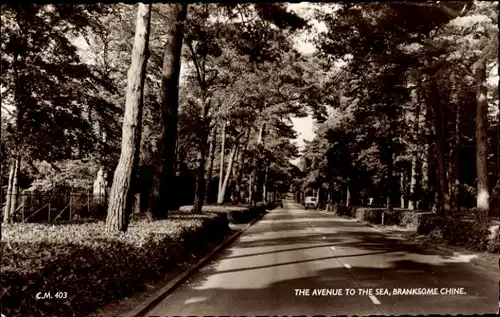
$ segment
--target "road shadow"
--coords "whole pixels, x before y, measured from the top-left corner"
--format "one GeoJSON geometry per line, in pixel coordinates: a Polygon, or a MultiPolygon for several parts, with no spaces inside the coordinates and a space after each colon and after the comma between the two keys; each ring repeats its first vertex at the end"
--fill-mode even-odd
{"type": "MultiPolygon", "coordinates": [[[[217,272],[214,268],[207,270],[197,276],[179,291],[188,292],[190,300],[185,300],[182,306],[183,312],[202,311],[218,315],[245,314],[304,314],[347,315],[360,314],[355,305],[363,312],[363,307],[372,305],[366,296],[334,296],[295,296],[295,289],[310,289],[353,288],[352,278],[359,282],[355,288],[386,288],[392,293],[393,288],[464,288],[466,295],[386,296],[376,296],[382,304],[378,313],[374,305],[370,314],[408,314],[412,315],[423,314],[479,314],[496,312],[498,303],[498,282],[480,280],[465,269],[461,263],[450,263],[437,265],[408,260],[393,260],[388,267],[381,268],[368,266],[353,267],[349,270],[342,268],[332,268],[315,271],[309,277],[289,278],[257,288],[246,287],[243,282],[239,288],[229,287],[205,287],[207,277],[217,274],[231,273],[228,271],[217,272]],[[253,308],[252,312],[243,309],[253,308]]],[[[249,272],[262,269],[262,267],[247,268],[249,272]]],[[[178,302],[174,307],[180,308],[178,302]]],[[[168,311],[172,314],[177,312],[168,311]]]]}
{"type": "Polygon", "coordinates": [[[218,256],[163,302],[162,315],[176,314],[211,315],[267,315],[279,313],[283,315],[352,315],[383,314],[387,315],[450,314],[468,314],[496,312],[498,303],[498,277],[477,269],[468,263],[459,263],[450,257],[412,241],[398,237],[391,233],[382,232],[360,223],[331,215],[285,209],[272,211],[248,230],[218,256]],[[367,296],[295,296],[295,289],[368,288],[387,288],[392,292],[393,288],[420,288],[464,288],[467,295],[405,296],[376,296],[382,305],[374,305],[367,296]],[[289,257],[286,252],[298,252],[304,254],[289,257]],[[220,261],[234,261],[222,265],[220,261]],[[348,261],[351,267],[342,267],[348,261]],[[317,248],[323,248],[325,252],[318,252],[317,248]],[[329,248],[337,248],[331,253],[329,248]]]}

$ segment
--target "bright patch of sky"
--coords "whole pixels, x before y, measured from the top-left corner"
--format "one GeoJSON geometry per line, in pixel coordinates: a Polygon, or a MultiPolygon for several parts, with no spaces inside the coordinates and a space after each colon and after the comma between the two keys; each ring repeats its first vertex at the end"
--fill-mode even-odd
{"type": "MultiPolygon", "coordinates": [[[[302,32],[295,40],[296,49],[300,52],[305,55],[313,54],[316,50],[315,46],[311,42],[313,34],[319,32],[324,32],[326,28],[325,24],[314,19],[312,19],[312,10],[316,5],[306,2],[299,3],[292,3],[288,4],[288,8],[300,16],[311,21],[312,29],[311,31],[302,32]]],[[[293,128],[297,133],[297,137],[295,141],[301,151],[303,150],[305,145],[304,140],[311,141],[315,136],[315,122],[311,115],[306,116],[308,117],[300,118],[292,118],[293,128]]],[[[297,165],[300,159],[300,158],[291,161],[291,163],[297,165]]]]}

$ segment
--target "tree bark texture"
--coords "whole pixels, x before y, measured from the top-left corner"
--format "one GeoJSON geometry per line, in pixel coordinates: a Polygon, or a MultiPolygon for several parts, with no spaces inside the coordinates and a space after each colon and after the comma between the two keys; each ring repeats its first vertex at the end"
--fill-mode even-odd
{"type": "Polygon", "coordinates": [[[386,182],[387,186],[386,209],[387,212],[391,212],[393,207],[391,203],[392,187],[393,160],[393,155],[391,146],[389,145],[387,149],[387,166],[386,164],[387,170],[387,178],[386,182]]]}
{"type": "Polygon", "coordinates": [[[405,207],[405,174],[403,170],[400,174],[400,202],[401,204],[400,206],[403,210],[405,207]]]}
{"type": "Polygon", "coordinates": [[[454,208],[455,212],[459,212],[460,210],[459,198],[460,188],[460,173],[459,175],[460,167],[460,159],[461,137],[460,139],[461,133],[461,107],[460,103],[458,103],[456,112],[455,131],[454,158],[453,156],[454,163],[453,168],[453,177],[454,181],[453,190],[453,194],[454,208]]]}
{"type": "Polygon", "coordinates": [[[490,200],[488,174],[488,166],[487,162],[488,152],[488,139],[487,135],[488,127],[488,109],[487,98],[486,75],[486,63],[483,58],[474,64],[474,71],[476,82],[476,160],[477,182],[477,210],[484,215],[488,215],[490,206],[490,200]]]}
{"type": "Polygon", "coordinates": [[[210,134],[208,144],[209,142],[208,165],[207,170],[205,176],[205,194],[204,203],[205,205],[209,203],[209,194],[211,177],[212,177],[214,159],[215,155],[216,140],[217,130],[215,126],[210,134]]]}
{"type": "Polygon", "coordinates": [[[351,201],[351,197],[350,188],[348,184],[346,186],[346,206],[349,207],[350,207],[351,201]]]}
{"type": "Polygon", "coordinates": [[[244,162],[247,153],[250,133],[250,128],[248,128],[245,133],[245,142],[244,149],[239,151],[238,156],[237,162],[235,179],[235,184],[233,196],[237,198],[237,202],[242,201],[243,195],[241,183],[241,177],[243,172],[244,162]]]}
{"type": "Polygon", "coordinates": [[[153,179],[152,188],[150,192],[149,201],[148,216],[153,218],[160,219],[168,217],[168,211],[176,208],[175,179],[176,152],[179,98],[179,78],[181,63],[181,54],[183,41],[184,27],[184,23],[187,13],[187,4],[170,4],[170,13],[171,23],[169,24],[167,32],[168,36],[164,49],[164,55],[162,71],[161,88],[161,103],[160,140],[158,146],[158,151],[156,161],[156,170],[153,179]]]}
{"type": "Polygon", "coordinates": [[[224,200],[231,173],[231,170],[233,166],[233,162],[237,151],[238,143],[235,143],[232,148],[229,155],[229,159],[226,172],[222,186],[220,191],[218,197],[217,203],[220,204],[224,203],[224,200]]]}
{"type": "Polygon", "coordinates": [[[449,216],[451,211],[451,201],[449,191],[449,187],[446,168],[446,162],[444,144],[444,134],[443,132],[445,120],[444,105],[439,103],[439,92],[437,86],[437,84],[434,80],[431,84],[431,102],[433,106],[434,129],[435,135],[434,144],[436,149],[438,170],[439,188],[442,208],[438,208],[445,216],[449,216]]]}
{"type": "Polygon", "coordinates": [[[265,167],[265,172],[263,186],[263,192],[264,202],[267,202],[268,200],[268,192],[267,188],[268,174],[268,166],[265,167]]]}
{"type": "Polygon", "coordinates": [[[257,145],[258,155],[256,160],[254,160],[254,166],[253,170],[254,174],[254,178],[253,183],[254,183],[253,198],[254,203],[262,201],[263,187],[263,183],[264,177],[261,165],[262,161],[262,157],[264,148],[263,145],[263,141],[265,137],[265,123],[262,123],[260,127],[257,139],[257,145]]]}
{"type": "Polygon", "coordinates": [[[222,122],[221,139],[221,145],[220,160],[219,179],[218,194],[218,198],[220,195],[220,193],[222,189],[223,180],[224,176],[224,168],[225,150],[226,126],[226,122],[222,122]]]}
{"type": "MultiPolygon", "coordinates": [[[[418,173],[418,168],[419,142],[419,134],[420,108],[420,104],[418,98],[416,98],[415,116],[413,126],[413,139],[412,137],[413,144],[412,159],[411,168],[410,185],[410,189],[408,207],[409,210],[415,210],[416,206],[417,197],[416,197],[418,173]]],[[[415,95],[418,95],[416,91],[415,90],[415,95]]]]}
{"type": "MultiPolygon", "coordinates": [[[[13,151],[14,152],[13,159],[10,164],[8,184],[7,188],[6,199],[3,216],[3,223],[13,222],[14,214],[17,208],[19,188],[18,187],[18,183],[21,159],[19,154],[22,147],[22,140],[16,139],[13,151]]],[[[16,118],[16,131],[19,136],[24,124],[25,126],[24,115],[26,111],[26,107],[23,107],[22,100],[22,90],[23,88],[20,83],[19,77],[18,60],[20,57],[18,53],[15,53],[13,62],[14,80],[14,101],[17,109],[16,118]]]]}
{"type": "Polygon", "coordinates": [[[195,189],[194,204],[193,209],[194,213],[201,213],[203,205],[205,193],[205,165],[206,155],[208,127],[207,120],[209,110],[210,106],[210,101],[205,98],[201,101],[203,102],[202,109],[202,115],[197,126],[197,132],[199,141],[199,145],[197,153],[197,168],[195,189]]]}
{"type": "MultiPolygon", "coordinates": [[[[248,202],[250,203],[254,202],[254,194],[253,196],[254,188],[255,174],[255,170],[252,170],[249,176],[248,181],[248,202]]],[[[256,159],[254,158],[253,160],[255,161],[256,159]]]]}
{"type": "Polygon", "coordinates": [[[139,154],[141,135],[143,91],[148,54],[148,47],[150,28],[151,4],[146,4],[139,3],[138,8],[137,21],[130,68],[128,72],[128,79],[126,100],[124,118],[123,117],[121,154],[118,165],[115,171],[110,197],[106,222],[106,230],[111,232],[126,231],[128,226],[129,219],[129,215],[132,209],[133,194],[131,184],[132,180],[135,176],[139,158],[139,154]]]}
{"type": "Polygon", "coordinates": [[[20,157],[15,157],[11,163],[10,166],[8,184],[6,196],[6,200],[4,210],[3,219],[3,223],[8,223],[13,222],[13,219],[17,206],[19,191],[18,181],[20,168],[20,157]]]}

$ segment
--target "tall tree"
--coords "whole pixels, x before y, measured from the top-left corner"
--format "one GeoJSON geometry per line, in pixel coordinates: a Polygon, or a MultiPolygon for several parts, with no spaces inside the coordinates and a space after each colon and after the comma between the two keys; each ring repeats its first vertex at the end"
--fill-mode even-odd
{"type": "Polygon", "coordinates": [[[169,210],[176,208],[175,187],[174,181],[176,149],[178,122],[179,94],[179,79],[181,63],[181,56],[184,34],[184,24],[187,14],[187,4],[170,4],[168,31],[168,37],[165,46],[161,82],[161,108],[160,137],[159,148],[157,152],[156,169],[154,176],[153,183],[149,198],[148,215],[151,218],[166,218],[169,210]]]}
{"type": "Polygon", "coordinates": [[[476,159],[477,181],[477,207],[480,213],[487,215],[489,213],[490,201],[487,158],[488,156],[488,141],[487,137],[488,125],[488,110],[486,80],[486,64],[484,59],[480,59],[474,66],[474,70],[476,82],[476,159]]]}
{"type": "Polygon", "coordinates": [[[215,125],[211,130],[208,142],[209,144],[208,162],[208,166],[206,170],[205,181],[205,190],[206,192],[204,204],[208,204],[209,203],[209,199],[210,183],[212,175],[213,170],[213,166],[217,141],[217,128],[215,125]]]}
{"type": "Polygon", "coordinates": [[[9,142],[8,157],[10,163],[6,207],[4,211],[4,221],[11,221],[11,216],[17,208],[18,180],[22,163],[40,159],[52,162],[59,159],[81,157],[90,153],[95,142],[85,113],[91,104],[102,102],[95,92],[105,87],[105,83],[93,74],[87,65],[83,63],[72,40],[83,34],[89,29],[96,29],[101,26],[95,17],[106,9],[98,5],[80,6],[24,4],[2,5],[1,59],[2,75],[0,80],[2,92],[2,123],[6,123],[6,135],[2,135],[2,142],[9,142]]]}
{"type": "Polygon", "coordinates": [[[106,223],[106,230],[112,232],[127,231],[132,204],[133,191],[132,186],[136,173],[139,158],[141,135],[142,113],[144,84],[146,72],[146,67],[149,54],[148,48],[151,16],[151,4],[146,4],[139,3],[138,6],[136,29],[133,49],[131,63],[128,73],[128,82],[124,117],[123,121],[121,154],[119,162],[114,174],[113,184],[111,190],[106,223]]]}

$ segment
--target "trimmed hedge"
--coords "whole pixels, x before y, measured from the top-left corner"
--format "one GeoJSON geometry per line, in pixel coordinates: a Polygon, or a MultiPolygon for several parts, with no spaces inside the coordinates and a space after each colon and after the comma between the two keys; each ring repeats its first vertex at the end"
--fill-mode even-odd
{"type": "Polygon", "coordinates": [[[385,212],[385,208],[357,208],[355,212],[356,218],[360,220],[361,221],[366,221],[375,224],[381,224],[382,222],[382,213],[385,212]]]}
{"type": "Polygon", "coordinates": [[[384,217],[384,225],[394,225],[407,228],[417,228],[424,217],[431,216],[435,215],[434,213],[430,212],[415,210],[394,210],[391,212],[385,212],[384,217]]]}
{"type": "Polygon", "coordinates": [[[487,222],[481,222],[469,220],[464,220],[453,218],[448,218],[435,216],[433,217],[427,217],[423,218],[417,230],[418,233],[430,236],[438,242],[450,245],[463,247],[472,251],[478,251],[499,252],[498,230],[490,239],[490,230],[491,224],[487,222]]]}
{"type": "Polygon", "coordinates": [[[229,229],[227,219],[220,214],[184,215],[170,215],[171,219],[151,222],[143,220],[131,223],[127,233],[115,234],[105,233],[104,222],[73,225],[62,225],[52,226],[40,224],[6,224],[2,225],[1,257],[2,311],[6,316],[83,316],[106,304],[144,289],[144,283],[161,278],[167,271],[188,260],[192,255],[204,251],[210,243],[214,243],[221,240],[229,229]],[[67,294],[67,299],[36,300],[37,292],[51,292],[52,297],[59,291],[67,294]]]}
{"type": "Polygon", "coordinates": [[[416,227],[419,234],[430,236],[439,242],[445,244],[463,247],[472,251],[477,251],[500,252],[499,229],[494,232],[489,232],[492,225],[489,219],[483,221],[479,218],[475,220],[468,220],[453,218],[438,217],[435,213],[416,210],[414,211],[398,209],[388,213],[385,208],[346,207],[345,205],[335,204],[332,209],[335,214],[341,216],[345,216],[376,224],[382,224],[382,214],[384,214],[384,225],[396,225],[401,227],[412,228],[416,227]]]}
{"type": "Polygon", "coordinates": [[[386,208],[374,208],[354,206],[348,207],[344,205],[336,203],[330,208],[336,215],[359,219],[361,221],[366,221],[375,224],[382,224],[382,214],[384,214],[384,225],[395,225],[408,228],[414,228],[418,227],[422,218],[434,213],[417,210],[412,211],[408,210],[394,210],[391,212],[386,212],[386,208]]]}
{"type": "MultiPolygon", "coordinates": [[[[266,212],[266,209],[273,209],[272,203],[258,203],[254,206],[250,205],[208,205],[202,207],[202,213],[207,213],[207,212],[227,215],[227,220],[231,223],[235,224],[252,222],[251,221],[260,215],[266,212]]],[[[187,214],[191,213],[193,209],[192,204],[187,206],[183,206],[179,208],[179,212],[187,214]]]]}
{"type": "Polygon", "coordinates": [[[336,203],[335,203],[331,209],[335,215],[342,216],[346,216],[351,217],[353,216],[351,212],[352,212],[352,207],[348,207],[342,204],[336,203]]]}
{"type": "Polygon", "coordinates": [[[434,215],[434,216],[425,217],[421,219],[419,226],[417,228],[417,233],[424,235],[429,235],[431,232],[439,227],[443,226],[446,220],[444,217],[439,217],[434,215]]]}

